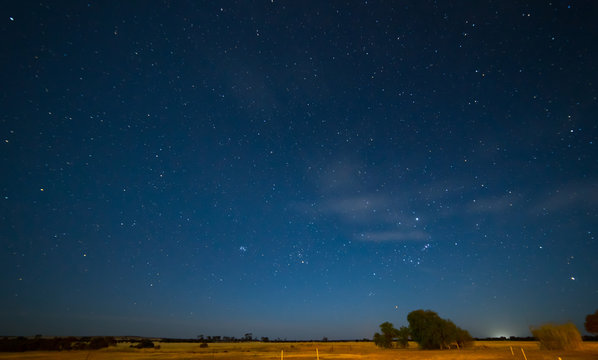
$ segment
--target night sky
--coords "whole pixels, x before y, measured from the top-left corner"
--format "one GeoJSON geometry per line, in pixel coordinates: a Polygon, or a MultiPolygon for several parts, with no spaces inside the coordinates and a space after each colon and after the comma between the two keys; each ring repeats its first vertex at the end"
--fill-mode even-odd
{"type": "Polygon", "coordinates": [[[0,172],[0,335],[130,335],[195,338],[198,334],[299,339],[369,339],[383,321],[406,326],[406,314],[415,309],[431,309],[477,336],[529,336],[529,325],[573,320],[583,334],[584,317],[598,309],[598,5],[593,1],[263,1],[3,1],[0,10],[0,172]]]}

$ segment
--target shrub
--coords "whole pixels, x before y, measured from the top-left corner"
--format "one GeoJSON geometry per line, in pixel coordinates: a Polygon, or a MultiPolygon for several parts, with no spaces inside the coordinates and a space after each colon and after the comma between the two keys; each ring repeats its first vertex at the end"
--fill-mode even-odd
{"type": "Polygon", "coordinates": [[[562,325],[548,324],[543,325],[538,328],[531,328],[531,331],[534,337],[539,341],[542,348],[550,350],[572,350],[580,348],[582,342],[581,335],[573,323],[567,323],[562,325]]]}
{"type": "Polygon", "coordinates": [[[135,348],[141,349],[146,348],[155,348],[155,346],[153,342],[151,340],[147,339],[142,339],[136,346],[135,344],[135,348]]]}
{"type": "Polygon", "coordinates": [[[88,349],[93,350],[99,349],[107,347],[116,345],[116,340],[112,337],[92,337],[90,341],[88,347],[88,349]]]}

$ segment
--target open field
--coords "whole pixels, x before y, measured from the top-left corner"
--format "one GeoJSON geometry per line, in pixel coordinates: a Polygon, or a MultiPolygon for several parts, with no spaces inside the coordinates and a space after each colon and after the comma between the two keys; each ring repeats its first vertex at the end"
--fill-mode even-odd
{"type": "Polygon", "coordinates": [[[18,353],[0,353],[0,359],[38,360],[43,359],[76,360],[97,360],[118,359],[127,360],[166,359],[189,360],[193,359],[206,360],[229,360],[236,359],[269,360],[280,359],[282,350],[285,359],[299,360],[316,359],[316,349],[318,349],[320,360],[332,359],[419,360],[492,360],[496,359],[525,360],[520,349],[524,349],[527,360],[557,360],[560,356],[561,360],[583,360],[598,359],[598,342],[586,342],[580,351],[553,351],[541,350],[537,342],[498,341],[494,342],[478,341],[473,348],[461,350],[425,351],[417,349],[416,343],[411,343],[408,349],[381,350],[370,342],[310,342],[288,343],[211,343],[208,348],[200,348],[198,343],[158,343],[161,349],[131,349],[128,343],[122,343],[117,346],[105,349],[88,351],[65,351],[61,352],[41,351],[18,353]]]}

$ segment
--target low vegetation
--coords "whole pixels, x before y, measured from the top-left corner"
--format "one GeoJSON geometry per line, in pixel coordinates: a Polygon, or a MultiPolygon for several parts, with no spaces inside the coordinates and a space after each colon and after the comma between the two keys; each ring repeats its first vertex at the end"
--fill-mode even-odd
{"type": "Polygon", "coordinates": [[[18,337],[11,338],[7,337],[0,339],[0,352],[13,352],[36,351],[44,350],[49,351],[78,350],[96,350],[116,345],[116,341],[114,337],[59,337],[45,338],[39,335],[32,338],[18,337]]]}
{"type": "Polygon", "coordinates": [[[573,323],[567,323],[562,325],[546,324],[536,328],[530,328],[533,335],[540,343],[542,348],[549,350],[575,350],[581,348],[582,342],[581,335],[573,323]]]}
{"type": "Polygon", "coordinates": [[[155,348],[156,346],[153,341],[152,341],[148,339],[143,339],[136,344],[130,346],[139,349],[155,348]]]}

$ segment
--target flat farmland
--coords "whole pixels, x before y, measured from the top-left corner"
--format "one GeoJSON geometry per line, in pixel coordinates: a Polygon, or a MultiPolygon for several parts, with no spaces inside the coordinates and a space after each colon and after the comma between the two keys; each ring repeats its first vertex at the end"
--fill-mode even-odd
{"type": "Polygon", "coordinates": [[[598,342],[586,342],[580,350],[572,351],[554,351],[542,350],[537,342],[518,342],[514,341],[494,342],[478,341],[472,348],[461,350],[444,350],[440,351],[418,350],[416,343],[410,343],[409,348],[384,350],[377,348],[372,342],[308,342],[286,343],[213,343],[207,348],[200,348],[199,343],[157,343],[160,349],[132,349],[129,343],[119,343],[118,346],[99,350],[85,351],[64,351],[60,352],[38,351],[15,353],[0,353],[0,359],[37,360],[41,359],[78,360],[96,360],[119,359],[125,360],[168,359],[231,360],[235,359],[260,360],[289,359],[298,360],[319,358],[323,360],[332,359],[425,360],[489,360],[500,359],[525,360],[523,351],[528,360],[583,360],[598,359],[598,342]]]}

